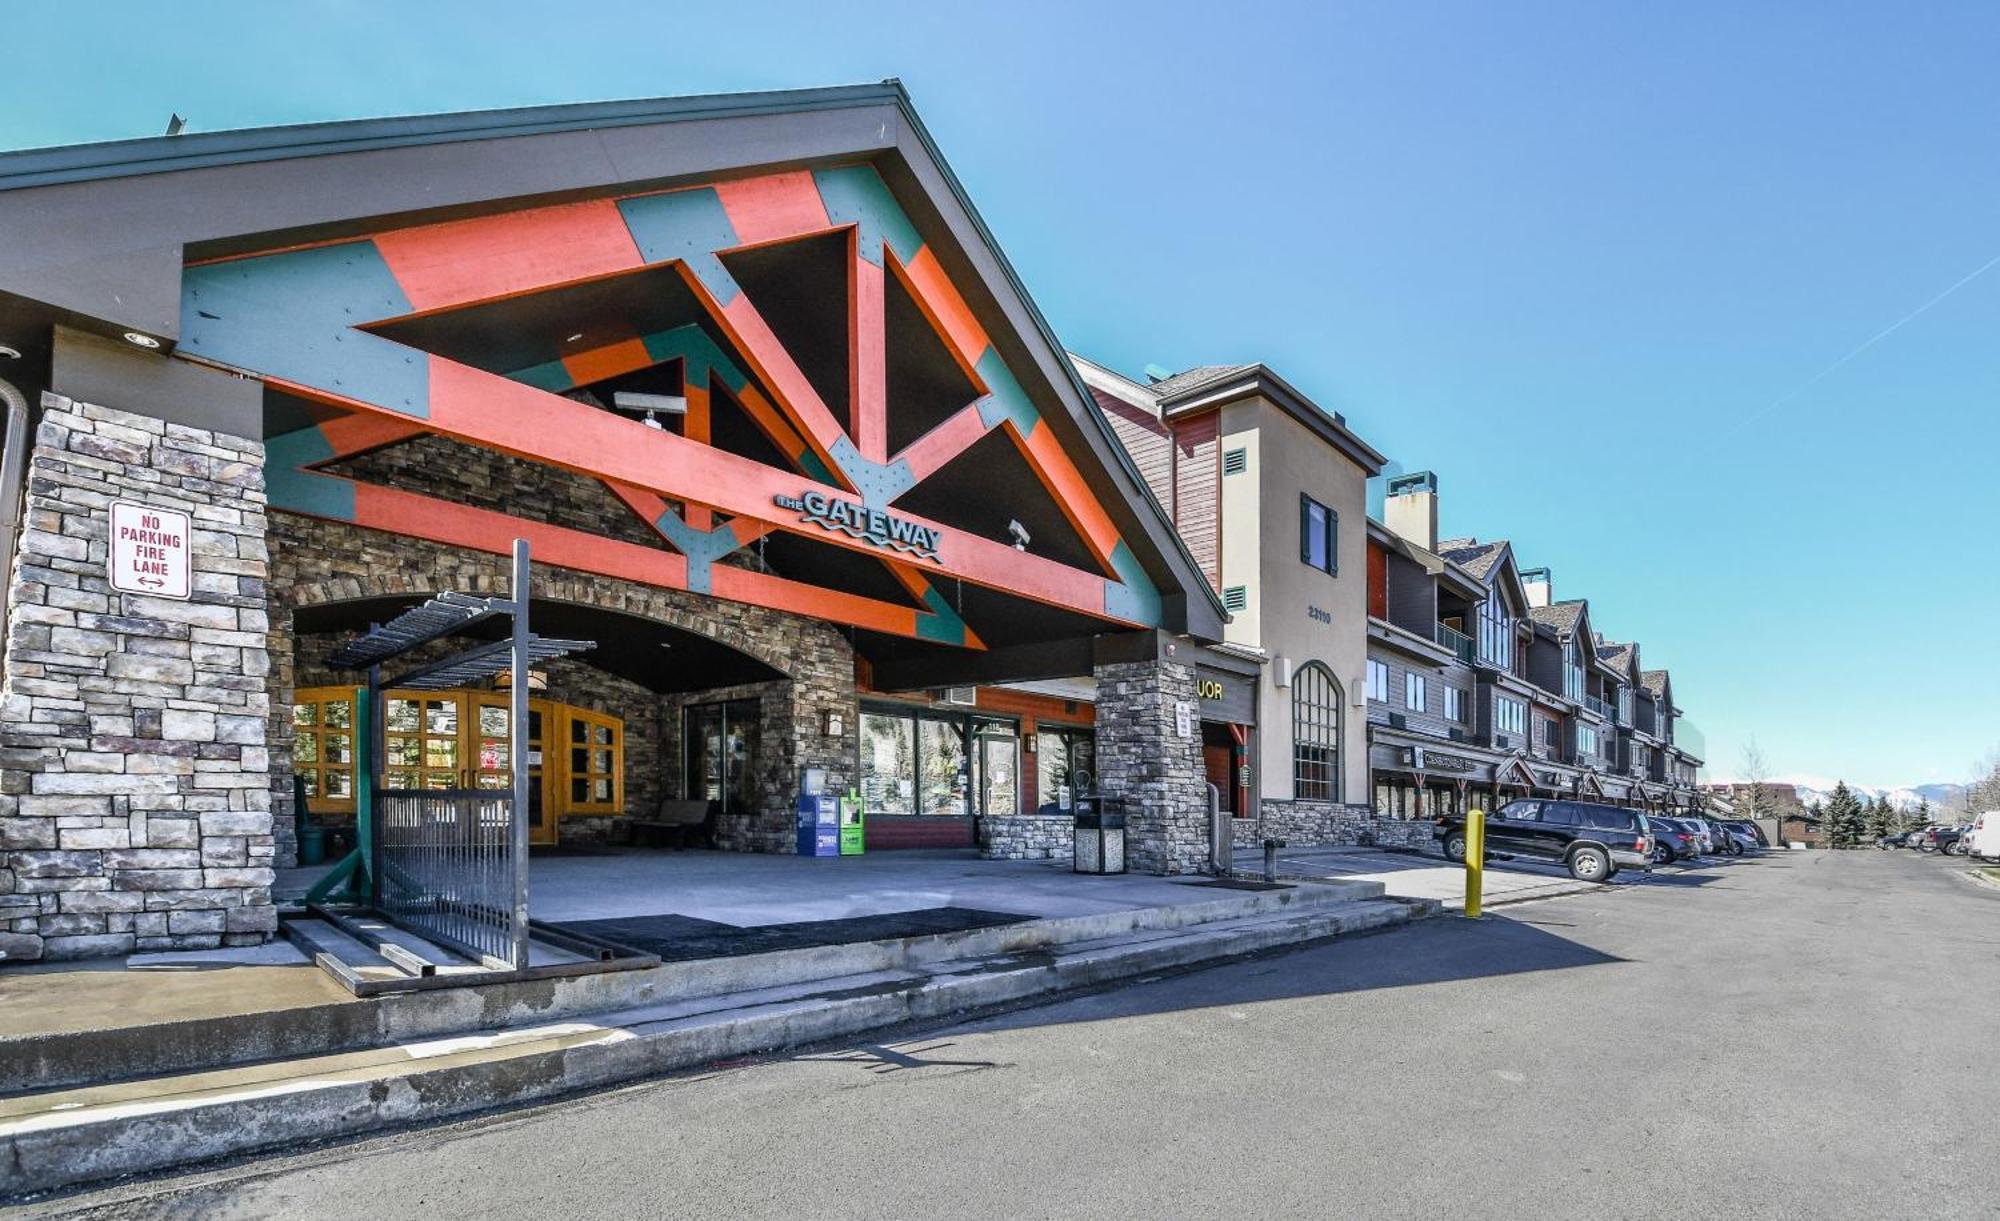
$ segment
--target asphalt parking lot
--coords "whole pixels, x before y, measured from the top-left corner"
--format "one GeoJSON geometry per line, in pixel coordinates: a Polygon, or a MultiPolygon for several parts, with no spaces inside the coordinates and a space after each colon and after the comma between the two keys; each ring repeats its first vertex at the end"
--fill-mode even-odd
{"type": "Polygon", "coordinates": [[[1449,915],[1385,935],[1355,938],[888,1039],[733,1065],[462,1124],[346,1144],[39,1205],[36,1212],[150,1217],[545,1216],[829,1217],[1314,1215],[1392,1217],[1993,1217],[2000,1184],[1993,1144],[1994,1080],[1965,1054],[1990,1043],[2000,994],[2000,892],[1972,885],[1937,858],[1873,852],[1792,853],[1675,872],[1507,908],[1476,923],[1449,915]]]}

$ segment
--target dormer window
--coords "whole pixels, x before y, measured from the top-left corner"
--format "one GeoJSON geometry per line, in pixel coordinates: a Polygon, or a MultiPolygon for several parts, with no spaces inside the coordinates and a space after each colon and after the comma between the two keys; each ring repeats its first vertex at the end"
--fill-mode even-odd
{"type": "Polygon", "coordinates": [[[1584,675],[1577,638],[1571,635],[1563,640],[1563,687],[1565,698],[1575,702],[1582,702],[1584,695],[1584,675]]]}

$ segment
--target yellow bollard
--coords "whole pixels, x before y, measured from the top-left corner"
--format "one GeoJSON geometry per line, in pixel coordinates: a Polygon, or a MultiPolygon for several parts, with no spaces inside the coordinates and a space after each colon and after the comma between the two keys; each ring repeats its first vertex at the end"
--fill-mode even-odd
{"type": "Polygon", "coordinates": [[[1479,918],[1482,913],[1484,812],[1476,808],[1468,811],[1465,830],[1466,840],[1465,867],[1465,903],[1464,914],[1469,918],[1479,918]]]}

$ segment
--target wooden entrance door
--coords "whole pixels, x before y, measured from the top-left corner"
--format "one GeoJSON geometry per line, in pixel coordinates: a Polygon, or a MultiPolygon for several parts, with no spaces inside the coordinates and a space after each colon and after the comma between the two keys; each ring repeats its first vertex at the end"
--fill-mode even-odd
{"type": "Polygon", "coordinates": [[[471,787],[464,740],[466,702],[461,692],[389,691],[384,699],[384,786],[389,789],[446,789],[471,787]]]}

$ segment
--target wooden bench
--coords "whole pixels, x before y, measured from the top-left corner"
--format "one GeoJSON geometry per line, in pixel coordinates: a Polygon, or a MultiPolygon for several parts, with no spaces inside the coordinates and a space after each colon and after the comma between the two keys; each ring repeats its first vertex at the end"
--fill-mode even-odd
{"type": "Polygon", "coordinates": [[[674,848],[686,848],[692,839],[705,846],[709,840],[710,802],[704,799],[690,800],[669,799],[662,801],[654,817],[647,819],[634,819],[630,824],[633,842],[640,843],[646,834],[672,838],[674,848]]]}

